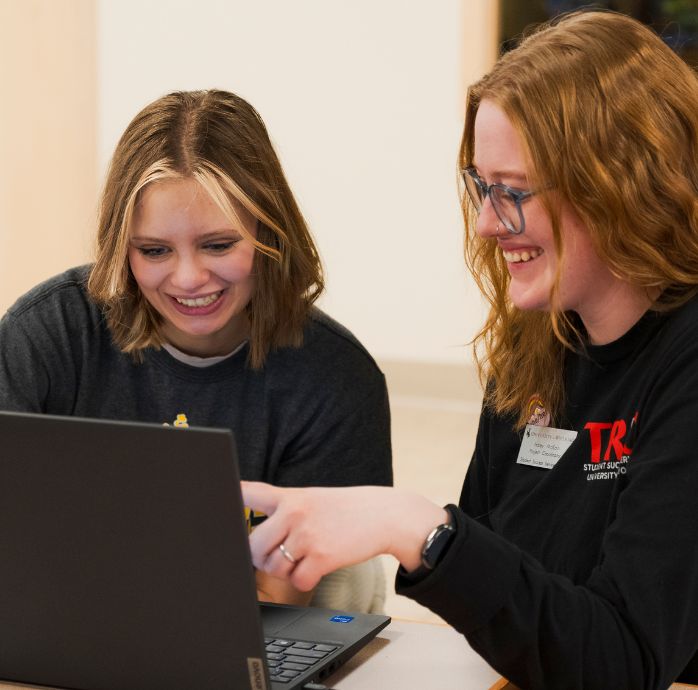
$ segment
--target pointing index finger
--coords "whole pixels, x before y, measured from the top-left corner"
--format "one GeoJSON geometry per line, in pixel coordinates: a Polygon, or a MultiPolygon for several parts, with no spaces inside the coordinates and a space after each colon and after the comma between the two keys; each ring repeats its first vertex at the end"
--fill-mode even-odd
{"type": "Polygon", "coordinates": [[[241,486],[244,505],[255,511],[262,512],[269,516],[275,512],[282,495],[280,490],[275,486],[261,482],[241,481],[241,486]]]}

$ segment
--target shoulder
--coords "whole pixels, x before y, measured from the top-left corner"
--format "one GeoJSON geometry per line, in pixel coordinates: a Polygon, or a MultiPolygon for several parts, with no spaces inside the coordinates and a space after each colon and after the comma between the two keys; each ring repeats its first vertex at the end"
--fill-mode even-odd
{"type": "Polygon", "coordinates": [[[657,327],[651,330],[653,334],[648,344],[658,357],[667,357],[671,359],[678,356],[690,354],[691,358],[698,355],[698,296],[695,296],[684,304],[668,311],[653,311],[648,314],[649,319],[657,322],[657,327]]]}
{"type": "Polygon", "coordinates": [[[100,310],[88,296],[86,284],[90,269],[89,264],[70,269],[39,284],[20,297],[7,311],[8,317],[28,323],[35,322],[53,322],[63,319],[71,321],[100,320],[100,310]]]}
{"type": "Polygon", "coordinates": [[[304,335],[310,347],[316,342],[326,346],[332,346],[343,350],[345,349],[354,353],[359,357],[363,358],[375,365],[373,358],[352,332],[318,308],[313,308],[310,312],[304,335]]]}
{"type": "Polygon", "coordinates": [[[86,265],[73,268],[46,280],[31,289],[17,300],[7,311],[16,317],[34,309],[64,301],[83,301],[87,299],[86,281],[89,275],[90,266],[86,265]]]}
{"type": "Polygon", "coordinates": [[[333,380],[345,379],[363,383],[373,381],[384,387],[384,377],[374,359],[356,337],[345,327],[317,308],[312,308],[304,328],[303,341],[300,347],[285,347],[271,353],[268,359],[269,368],[294,378],[298,376],[297,369],[302,367],[304,378],[329,377],[333,380]]]}
{"type": "Polygon", "coordinates": [[[380,373],[376,362],[359,340],[344,326],[319,309],[313,308],[310,314],[304,333],[304,347],[315,356],[323,353],[323,358],[332,361],[336,364],[352,363],[380,373]]]}
{"type": "Polygon", "coordinates": [[[664,394],[674,398],[679,390],[695,389],[698,384],[698,368],[695,364],[698,354],[698,297],[694,297],[681,306],[669,310],[651,311],[644,316],[633,345],[633,352],[627,352],[627,357],[609,364],[608,370],[618,372],[634,378],[641,386],[656,395],[664,394]]]}

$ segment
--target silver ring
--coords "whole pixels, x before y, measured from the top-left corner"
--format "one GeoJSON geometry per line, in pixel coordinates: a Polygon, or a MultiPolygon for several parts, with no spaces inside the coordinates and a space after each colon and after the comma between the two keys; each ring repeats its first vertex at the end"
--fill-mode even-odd
{"type": "Polygon", "coordinates": [[[283,543],[281,543],[278,548],[286,559],[290,562],[294,564],[296,563],[296,560],[289,550],[287,549],[283,543]]]}

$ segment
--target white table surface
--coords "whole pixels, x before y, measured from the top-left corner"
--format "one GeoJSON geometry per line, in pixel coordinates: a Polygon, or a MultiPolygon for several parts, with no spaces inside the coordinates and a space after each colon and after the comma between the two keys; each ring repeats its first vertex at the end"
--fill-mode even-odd
{"type": "Polygon", "coordinates": [[[487,690],[501,677],[483,659],[472,650],[463,636],[448,626],[393,619],[389,626],[379,633],[375,639],[324,682],[329,687],[339,690],[473,690],[487,690]]]}

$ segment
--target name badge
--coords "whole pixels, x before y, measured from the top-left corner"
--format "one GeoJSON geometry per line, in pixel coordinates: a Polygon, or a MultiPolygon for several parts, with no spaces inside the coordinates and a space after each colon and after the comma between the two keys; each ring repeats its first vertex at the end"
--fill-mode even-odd
{"type": "Polygon", "coordinates": [[[547,469],[553,468],[560,458],[570,446],[577,436],[577,431],[538,426],[528,424],[525,429],[522,442],[516,463],[547,469]]]}

